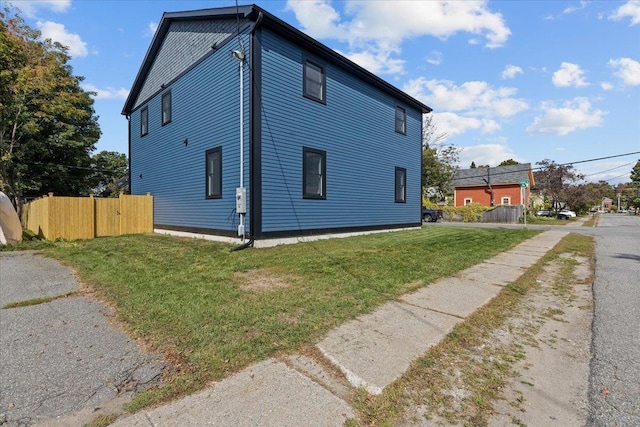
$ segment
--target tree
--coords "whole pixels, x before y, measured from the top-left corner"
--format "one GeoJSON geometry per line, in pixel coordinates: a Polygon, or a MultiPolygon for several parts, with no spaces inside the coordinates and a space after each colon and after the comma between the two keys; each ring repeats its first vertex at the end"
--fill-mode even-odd
{"type": "Polygon", "coordinates": [[[540,166],[540,171],[534,173],[537,190],[542,193],[544,197],[548,199],[553,209],[557,211],[566,208],[570,206],[575,209],[574,204],[579,205],[582,203],[577,196],[579,193],[573,189],[570,189],[571,185],[583,179],[582,175],[575,171],[572,165],[559,165],[549,159],[545,159],[535,164],[540,166]]]}
{"type": "Polygon", "coordinates": [[[65,47],[50,40],[41,41],[39,32],[28,27],[20,17],[6,6],[0,18],[0,186],[18,204],[22,196],[36,196],[51,192],[61,195],[73,195],[88,194],[90,190],[89,177],[92,173],[90,155],[100,134],[91,96],[79,86],[83,78],[72,75],[72,68],[67,64],[70,58],[65,47]]]}
{"type": "Polygon", "coordinates": [[[470,166],[471,169],[475,169],[476,167],[476,165],[474,161],[473,160],[470,166]]]}
{"type": "Polygon", "coordinates": [[[636,209],[636,213],[640,212],[639,211],[640,205],[640,160],[638,160],[635,165],[631,171],[630,178],[630,186],[633,188],[634,192],[629,198],[629,204],[633,205],[636,209]]]}
{"type": "Polygon", "coordinates": [[[423,123],[422,146],[422,189],[424,194],[434,201],[442,199],[450,192],[451,185],[451,181],[457,169],[456,164],[458,160],[458,156],[460,149],[450,144],[445,144],[444,141],[447,137],[447,133],[437,133],[437,127],[433,121],[433,115],[427,115],[423,123]]]}
{"type": "Polygon", "coordinates": [[[503,161],[497,166],[502,166],[517,165],[520,163],[512,159],[508,159],[508,160],[503,161]]]}
{"type": "Polygon", "coordinates": [[[91,187],[94,195],[101,196],[116,196],[119,194],[118,181],[122,179],[128,172],[128,160],[126,155],[122,153],[111,151],[102,151],[91,157],[91,167],[93,171],[91,178],[91,187]]]}

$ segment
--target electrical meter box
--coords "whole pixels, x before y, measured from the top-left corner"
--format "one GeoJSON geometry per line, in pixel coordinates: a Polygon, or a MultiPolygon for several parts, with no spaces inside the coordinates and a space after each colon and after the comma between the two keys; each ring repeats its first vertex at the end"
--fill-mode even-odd
{"type": "Polygon", "coordinates": [[[240,187],[236,188],[236,212],[239,214],[245,214],[246,212],[246,188],[244,187],[240,187]]]}

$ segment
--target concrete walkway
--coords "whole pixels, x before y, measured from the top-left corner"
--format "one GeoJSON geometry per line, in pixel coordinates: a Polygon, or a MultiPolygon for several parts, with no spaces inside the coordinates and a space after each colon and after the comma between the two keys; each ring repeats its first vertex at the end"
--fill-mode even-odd
{"type": "MultiPolygon", "coordinates": [[[[412,361],[425,353],[444,338],[454,326],[497,295],[503,287],[518,278],[569,233],[560,229],[542,233],[499,255],[461,272],[457,276],[443,279],[416,292],[384,305],[374,312],[347,323],[328,334],[316,347],[346,376],[352,387],[365,387],[371,394],[380,394],[384,388],[402,375],[412,361]]],[[[206,390],[158,408],[148,410],[117,421],[113,426],[123,427],[196,426],[340,426],[355,413],[345,399],[349,391],[331,372],[304,355],[294,355],[282,360],[272,359],[253,365],[206,390]]]]}

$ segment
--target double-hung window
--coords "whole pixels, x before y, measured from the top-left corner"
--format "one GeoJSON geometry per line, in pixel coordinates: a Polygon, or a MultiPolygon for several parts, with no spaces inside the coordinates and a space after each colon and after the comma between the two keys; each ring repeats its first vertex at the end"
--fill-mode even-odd
{"type": "Polygon", "coordinates": [[[406,113],[405,109],[399,106],[395,106],[395,130],[397,133],[406,134],[406,113]]]}
{"type": "Polygon", "coordinates": [[[162,106],[162,122],[161,122],[163,126],[171,122],[172,118],[172,103],[171,90],[162,95],[161,108],[162,106]]]}
{"type": "Polygon", "coordinates": [[[146,106],[140,110],[140,136],[144,136],[148,134],[148,107],[146,106]]]}
{"type": "Polygon", "coordinates": [[[303,198],[316,199],[326,199],[326,152],[324,151],[303,147],[303,198]]]}
{"type": "Polygon", "coordinates": [[[406,203],[406,168],[395,167],[395,203],[406,203]]]}
{"type": "Polygon", "coordinates": [[[222,198],[222,154],[221,147],[217,147],[206,151],[205,159],[206,163],[206,199],[213,199],[222,198]]]}
{"type": "Polygon", "coordinates": [[[326,103],[326,72],[324,67],[317,63],[308,60],[304,62],[303,77],[303,95],[308,98],[322,103],[326,103]]]}

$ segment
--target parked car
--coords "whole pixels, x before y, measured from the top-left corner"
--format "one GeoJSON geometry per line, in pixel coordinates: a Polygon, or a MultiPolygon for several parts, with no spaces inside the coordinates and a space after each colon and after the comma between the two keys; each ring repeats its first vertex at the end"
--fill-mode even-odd
{"type": "Polygon", "coordinates": [[[437,222],[439,218],[440,219],[444,217],[443,216],[442,210],[436,209],[423,208],[422,211],[422,217],[423,221],[428,222],[437,222]]]}
{"type": "Polygon", "coordinates": [[[535,215],[537,216],[548,217],[552,216],[552,214],[550,210],[546,209],[541,209],[543,210],[538,210],[535,215]]]}
{"type": "Polygon", "coordinates": [[[557,213],[557,218],[560,219],[567,219],[574,218],[576,217],[576,213],[572,211],[565,209],[562,210],[557,213]]]}

